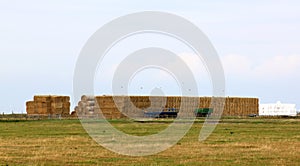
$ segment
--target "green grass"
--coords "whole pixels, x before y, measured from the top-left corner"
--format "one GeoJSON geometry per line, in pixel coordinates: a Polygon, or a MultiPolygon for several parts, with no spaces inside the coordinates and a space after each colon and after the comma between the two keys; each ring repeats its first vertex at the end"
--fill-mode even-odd
{"type": "MultiPolygon", "coordinates": [[[[125,156],[117,154],[105,149],[92,140],[82,127],[80,121],[76,120],[11,120],[0,121],[0,165],[300,165],[300,119],[267,119],[253,118],[241,119],[227,118],[222,120],[215,130],[208,139],[202,142],[198,141],[199,132],[203,123],[203,119],[198,120],[183,139],[182,139],[174,146],[161,153],[154,155],[142,157],[137,157],[125,156]]],[[[173,120],[156,120],[149,122],[139,122],[123,120],[116,120],[111,121],[112,125],[125,132],[134,135],[147,135],[159,132],[168,126],[173,120]]]]}

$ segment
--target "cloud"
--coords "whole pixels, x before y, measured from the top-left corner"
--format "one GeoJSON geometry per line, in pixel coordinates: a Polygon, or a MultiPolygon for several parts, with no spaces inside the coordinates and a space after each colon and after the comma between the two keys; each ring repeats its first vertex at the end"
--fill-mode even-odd
{"type": "Polygon", "coordinates": [[[179,55],[180,57],[189,68],[191,70],[195,77],[205,78],[208,77],[208,72],[205,66],[205,62],[203,62],[199,56],[193,53],[179,53],[179,55]]]}
{"type": "Polygon", "coordinates": [[[270,79],[285,78],[289,78],[293,77],[299,73],[300,67],[300,55],[289,55],[285,56],[281,55],[274,56],[263,60],[262,62],[258,63],[257,57],[255,56],[250,57],[241,55],[231,54],[226,56],[221,57],[226,76],[237,76],[242,78],[247,77],[259,79],[270,79]]]}
{"type": "Polygon", "coordinates": [[[263,63],[255,68],[254,71],[257,76],[261,76],[280,77],[292,77],[298,73],[299,73],[300,67],[300,56],[296,55],[292,55],[288,56],[275,56],[269,59],[268,59],[263,63]]]}
{"type": "Polygon", "coordinates": [[[223,65],[224,71],[225,69],[225,74],[230,75],[239,75],[237,76],[243,75],[247,73],[251,72],[251,66],[252,60],[248,57],[234,54],[230,54],[230,55],[225,56],[221,58],[221,60],[223,65]]]}
{"type": "MultiPolygon", "coordinates": [[[[182,62],[189,68],[193,75],[200,89],[210,89],[210,80],[207,72],[204,65],[201,60],[196,54],[190,53],[179,53],[178,56],[165,61],[164,66],[159,66],[163,68],[151,66],[143,68],[138,69],[132,73],[130,82],[131,86],[137,88],[131,88],[133,93],[145,93],[150,89],[154,87],[163,88],[169,94],[174,94],[178,92],[179,84],[184,83],[184,85],[188,86],[190,82],[188,79],[188,73],[183,73],[183,69],[182,62]],[[166,66],[170,66],[174,67],[172,71],[168,71],[164,70],[166,66]],[[143,86],[143,89],[139,88],[143,86]],[[181,77],[178,76],[181,75],[181,77]]],[[[115,80],[113,80],[115,73],[119,66],[122,62],[122,60],[118,61],[119,62],[107,60],[101,66],[98,71],[96,75],[95,84],[95,91],[103,93],[110,93],[111,83],[119,79],[123,80],[124,79],[119,77],[115,80]]],[[[143,64],[151,60],[150,58],[144,57],[142,58],[137,58],[123,64],[126,65],[121,68],[127,69],[131,68],[137,64],[143,64]]],[[[120,70],[123,72],[129,72],[130,70],[120,70]]]]}

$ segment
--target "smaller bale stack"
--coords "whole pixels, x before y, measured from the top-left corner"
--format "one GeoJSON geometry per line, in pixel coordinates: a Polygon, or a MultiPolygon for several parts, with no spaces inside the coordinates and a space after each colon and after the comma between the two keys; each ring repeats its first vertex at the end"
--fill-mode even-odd
{"type": "Polygon", "coordinates": [[[34,96],[34,99],[35,100],[26,102],[26,108],[27,114],[32,115],[34,114],[39,115],[69,115],[70,109],[70,97],[68,96],[61,96],[41,95],[36,95],[38,96],[34,96]]]}

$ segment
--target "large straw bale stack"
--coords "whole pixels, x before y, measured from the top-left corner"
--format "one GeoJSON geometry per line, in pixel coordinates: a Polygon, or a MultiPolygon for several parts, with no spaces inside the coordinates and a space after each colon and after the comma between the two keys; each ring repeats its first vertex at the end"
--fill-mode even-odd
{"type": "MultiPolygon", "coordinates": [[[[212,108],[215,115],[219,115],[222,113],[223,116],[246,116],[250,114],[258,114],[258,102],[259,102],[257,98],[250,98],[228,97],[224,98],[212,97],[192,97],[170,96],[167,97],[163,96],[95,96],[97,97],[89,96],[83,96],[76,109],[79,112],[76,114],[100,114],[100,110],[104,116],[109,119],[115,119],[122,118],[126,115],[129,117],[136,118],[143,117],[145,111],[150,112],[157,112],[163,110],[186,108],[191,110],[184,110],[191,114],[194,112],[193,108],[212,108]]],[[[32,112],[34,110],[29,110],[32,112]]]]}

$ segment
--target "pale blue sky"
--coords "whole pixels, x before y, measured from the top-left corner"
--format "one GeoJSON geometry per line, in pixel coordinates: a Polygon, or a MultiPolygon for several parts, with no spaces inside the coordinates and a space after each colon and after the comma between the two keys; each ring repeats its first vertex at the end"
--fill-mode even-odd
{"type": "MultiPolygon", "coordinates": [[[[31,99],[34,94],[57,94],[72,95],[73,73],[77,58],[82,47],[91,35],[104,24],[120,16],[135,12],[149,10],[169,12],[184,17],[197,25],[209,38],[215,47],[223,63],[226,79],[226,96],[252,96],[259,97],[262,103],[279,101],[298,104],[296,108],[300,108],[300,22],[300,2],[288,0],[283,1],[276,0],[254,1],[245,2],[234,0],[222,1],[157,1],[119,1],[115,0],[103,1],[60,1],[56,0],[46,1],[28,1],[0,0],[0,75],[1,82],[0,91],[2,95],[0,105],[0,111],[8,113],[12,111],[17,112],[25,112],[25,101],[31,99]]],[[[199,82],[200,94],[209,95],[210,85],[201,82],[208,82],[208,78],[204,75],[199,82]]],[[[148,93],[145,89],[141,91],[133,87],[146,80],[137,75],[136,84],[132,84],[131,93],[148,93]]],[[[104,88],[97,87],[95,93],[100,94],[109,93],[109,83],[98,84],[104,88]]],[[[145,42],[129,49],[135,49],[148,45],[147,41],[161,38],[154,36],[144,36],[145,42]]],[[[188,61],[193,62],[193,58],[184,50],[182,54],[188,61]]],[[[106,67],[118,65],[108,58],[106,62],[106,67]]],[[[166,93],[176,94],[178,90],[166,87],[166,93]]],[[[138,37],[127,41],[127,46],[142,39],[138,37]]],[[[111,55],[122,53],[122,44],[111,55]]],[[[162,41],[171,42],[164,47],[171,46],[173,41],[164,38],[162,41]]],[[[194,69],[197,70],[197,63],[193,63],[194,69]]],[[[159,45],[164,42],[158,42],[153,45],[159,45]]],[[[152,87],[152,83],[144,86],[152,87]]],[[[101,77],[95,80],[101,82],[101,77]]]]}

